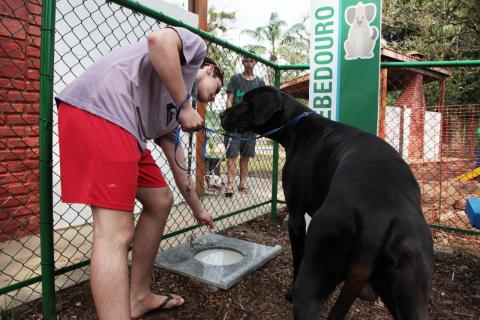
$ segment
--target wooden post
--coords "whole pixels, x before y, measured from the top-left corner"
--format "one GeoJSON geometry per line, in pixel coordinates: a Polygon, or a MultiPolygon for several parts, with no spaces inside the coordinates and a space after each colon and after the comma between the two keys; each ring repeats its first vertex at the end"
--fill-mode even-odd
{"type": "MultiPolygon", "coordinates": [[[[448,130],[448,127],[446,119],[444,114],[445,112],[445,80],[440,80],[439,82],[438,111],[441,115],[441,119],[440,126],[441,124],[440,135],[440,145],[439,147],[440,159],[442,158],[443,146],[443,142],[444,136],[445,134],[445,138],[448,138],[446,130],[448,130]]],[[[448,147],[448,142],[447,145],[448,147]]]]}
{"type": "Polygon", "coordinates": [[[404,121],[405,116],[405,112],[406,106],[402,105],[400,108],[400,119],[399,142],[399,152],[403,159],[404,141],[404,127],[405,119],[404,121]]]}
{"type": "MultiPolygon", "coordinates": [[[[445,199],[442,199],[443,189],[443,178],[444,174],[443,172],[444,168],[443,159],[443,152],[446,151],[446,159],[448,156],[448,146],[449,144],[447,140],[445,151],[443,144],[444,135],[448,140],[448,133],[447,131],[449,126],[448,121],[448,117],[445,117],[445,79],[439,81],[439,98],[438,102],[439,106],[439,111],[441,114],[441,118],[440,127],[441,125],[440,134],[439,159],[439,175],[438,179],[439,183],[438,211],[435,222],[438,224],[440,223],[440,213],[442,209],[442,201],[445,199]]],[[[448,164],[445,168],[448,175],[448,164]]]]}
{"type": "MultiPolygon", "coordinates": [[[[196,132],[196,190],[199,195],[204,194],[204,186],[205,164],[202,158],[202,150],[205,138],[205,132],[203,130],[196,132]]],[[[189,0],[188,9],[192,12],[198,14],[199,18],[199,29],[207,31],[208,0],[189,0]]],[[[202,118],[205,124],[206,115],[206,111],[207,103],[202,103],[197,101],[197,111],[202,118]]]]}
{"type": "Polygon", "coordinates": [[[443,110],[443,107],[445,103],[445,81],[444,79],[439,81],[440,82],[439,85],[439,105],[443,110]]]}
{"type": "Polygon", "coordinates": [[[382,68],[380,72],[381,79],[380,86],[380,104],[378,120],[378,135],[381,139],[385,139],[386,134],[385,132],[385,128],[386,124],[385,123],[386,111],[388,91],[388,69],[386,68],[382,68]]]}

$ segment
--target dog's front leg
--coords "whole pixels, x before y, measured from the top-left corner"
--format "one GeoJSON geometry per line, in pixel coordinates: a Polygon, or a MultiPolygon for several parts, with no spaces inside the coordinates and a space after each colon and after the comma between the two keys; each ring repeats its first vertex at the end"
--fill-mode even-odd
{"type": "Polygon", "coordinates": [[[293,276],[292,287],[287,291],[286,298],[289,302],[292,302],[293,286],[297,277],[300,266],[304,255],[305,239],[306,235],[304,214],[302,210],[296,211],[292,211],[289,206],[289,218],[288,223],[290,240],[293,259],[293,276]]]}

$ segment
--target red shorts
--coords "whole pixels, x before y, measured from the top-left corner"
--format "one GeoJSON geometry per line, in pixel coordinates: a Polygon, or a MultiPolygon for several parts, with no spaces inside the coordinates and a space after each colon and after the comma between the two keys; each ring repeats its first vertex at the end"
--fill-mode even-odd
{"type": "Polygon", "coordinates": [[[151,187],[160,188],[168,186],[159,168],[152,157],[149,150],[142,151],[135,137],[124,129],[100,117],[62,102],[58,106],[61,180],[62,201],[68,203],[81,203],[104,208],[127,211],[133,211],[137,188],[142,187],[151,187]]]}

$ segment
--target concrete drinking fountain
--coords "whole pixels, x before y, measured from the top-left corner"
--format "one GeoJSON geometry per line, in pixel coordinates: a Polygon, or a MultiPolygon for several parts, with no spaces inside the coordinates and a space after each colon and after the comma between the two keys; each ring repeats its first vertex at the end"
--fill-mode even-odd
{"type": "Polygon", "coordinates": [[[189,242],[158,254],[155,260],[155,264],[163,269],[189,277],[202,282],[225,290],[230,288],[244,277],[256,270],[280,253],[281,247],[278,245],[272,247],[216,234],[209,234],[197,239],[191,237],[189,242]]]}

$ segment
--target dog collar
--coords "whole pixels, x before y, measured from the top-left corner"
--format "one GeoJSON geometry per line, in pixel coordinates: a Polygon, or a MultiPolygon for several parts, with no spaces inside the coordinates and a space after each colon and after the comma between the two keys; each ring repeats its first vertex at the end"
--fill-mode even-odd
{"type": "Polygon", "coordinates": [[[277,128],[271,130],[265,133],[261,134],[261,136],[267,137],[281,130],[285,127],[291,125],[293,125],[297,123],[304,118],[314,113],[316,113],[312,111],[308,111],[310,112],[304,112],[298,115],[289,121],[285,124],[277,128]]]}

